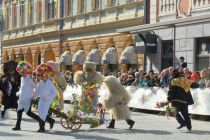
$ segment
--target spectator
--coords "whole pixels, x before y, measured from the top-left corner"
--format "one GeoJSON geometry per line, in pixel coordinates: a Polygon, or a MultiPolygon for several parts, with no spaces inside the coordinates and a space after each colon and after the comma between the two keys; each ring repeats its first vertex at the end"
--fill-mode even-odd
{"type": "Polygon", "coordinates": [[[182,56],[179,58],[180,62],[178,66],[178,67],[185,68],[187,67],[187,63],[183,61],[186,59],[182,56]]]}
{"type": "Polygon", "coordinates": [[[209,74],[207,69],[203,69],[201,72],[201,80],[199,82],[199,87],[202,88],[206,88],[210,87],[209,74]]]}
{"type": "Polygon", "coordinates": [[[128,75],[128,79],[125,81],[124,85],[129,86],[131,86],[135,79],[134,78],[132,75],[128,75]]]}
{"type": "Polygon", "coordinates": [[[143,80],[137,85],[140,87],[148,87],[149,85],[150,80],[150,76],[149,75],[145,75],[143,80]]]}
{"type": "Polygon", "coordinates": [[[197,70],[195,73],[194,71],[190,77],[190,81],[191,80],[196,83],[200,83],[199,82],[201,78],[200,74],[197,70]]]}

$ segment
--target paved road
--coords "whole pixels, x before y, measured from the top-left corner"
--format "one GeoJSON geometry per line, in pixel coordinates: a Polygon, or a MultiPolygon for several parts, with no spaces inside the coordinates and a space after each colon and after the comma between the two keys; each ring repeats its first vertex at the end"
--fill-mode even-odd
{"type": "Polygon", "coordinates": [[[16,113],[13,111],[9,111],[6,116],[6,119],[0,119],[0,140],[174,140],[172,139],[179,140],[210,140],[210,122],[208,122],[193,120],[192,125],[193,123],[193,131],[189,134],[185,128],[181,130],[176,130],[177,124],[174,118],[171,118],[168,120],[163,116],[154,115],[134,112],[131,117],[137,122],[132,130],[128,130],[128,125],[124,121],[120,121],[116,122],[116,129],[110,130],[112,129],[106,129],[104,125],[100,126],[99,128],[93,129],[89,129],[89,125],[83,125],[79,131],[75,132],[69,131],[71,130],[66,130],[60,126],[59,118],[56,118],[56,124],[52,130],[48,130],[49,126],[50,125],[46,124],[47,133],[37,133],[36,131],[38,128],[38,124],[24,114],[22,124],[22,131],[11,131],[11,129],[14,125],[16,121],[16,113]]]}

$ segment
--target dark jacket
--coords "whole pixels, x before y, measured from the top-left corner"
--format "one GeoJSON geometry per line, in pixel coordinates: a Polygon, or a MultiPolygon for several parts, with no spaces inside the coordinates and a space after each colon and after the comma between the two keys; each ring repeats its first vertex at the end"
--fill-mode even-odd
{"type": "Polygon", "coordinates": [[[194,102],[192,96],[190,92],[188,93],[185,92],[184,89],[178,86],[170,86],[169,89],[168,94],[168,98],[167,96],[168,101],[172,102],[172,105],[176,107],[178,107],[184,105],[190,105],[194,104],[194,102]]]}

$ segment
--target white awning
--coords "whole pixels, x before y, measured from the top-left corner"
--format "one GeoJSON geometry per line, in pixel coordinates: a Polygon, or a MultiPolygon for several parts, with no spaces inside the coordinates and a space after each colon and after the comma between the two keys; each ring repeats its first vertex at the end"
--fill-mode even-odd
{"type": "Polygon", "coordinates": [[[136,55],[134,46],[130,46],[126,48],[125,48],[122,53],[120,59],[120,63],[123,64],[137,64],[138,60],[137,62],[137,53],[136,55]]]}
{"type": "Polygon", "coordinates": [[[103,55],[102,60],[102,64],[118,64],[117,53],[116,48],[112,47],[110,48],[108,48],[103,55]]]}
{"type": "Polygon", "coordinates": [[[96,64],[100,64],[101,62],[100,58],[101,60],[101,58],[99,49],[95,49],[91,50],[87,56],[86,61],[95,62],[96,64]]]}
{"type": "Polygon", "coordinates": [[[85,61],[85,51],[83,50],[78,50],[73,57],[72,62],[72,64],[84,65],[83,64],[85,61]]]}
{"type": "Polygon", "coordinates": [[[61,56],[59,62],[60,65],[71,65],[72,63],[72,56],[70,51],[65,51],[61,56]]]}

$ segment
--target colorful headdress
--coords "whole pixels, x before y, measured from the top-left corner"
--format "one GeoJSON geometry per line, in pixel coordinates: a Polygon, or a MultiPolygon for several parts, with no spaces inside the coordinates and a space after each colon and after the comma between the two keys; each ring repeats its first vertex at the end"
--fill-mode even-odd
{"type": "Polygon", "coordinates": [[[37,73],[38,76],[43,77],[44,77],[48,75],[52,77],[54,77],[54,76],[56,72],[56,71],[53,67],[46,63],[42,63],[44,64],[41,64],[36,68],[35,73],[37,73]]]}
{"type": "Polygon", "coordinates": [[[17,66],[16,69],[16,70],[18,73],[22,73],[24,71],[22,70],[26,70],[28,74],[32,74],[32,67],[30,63],[26,61],[20,61],[17,66]]]}

